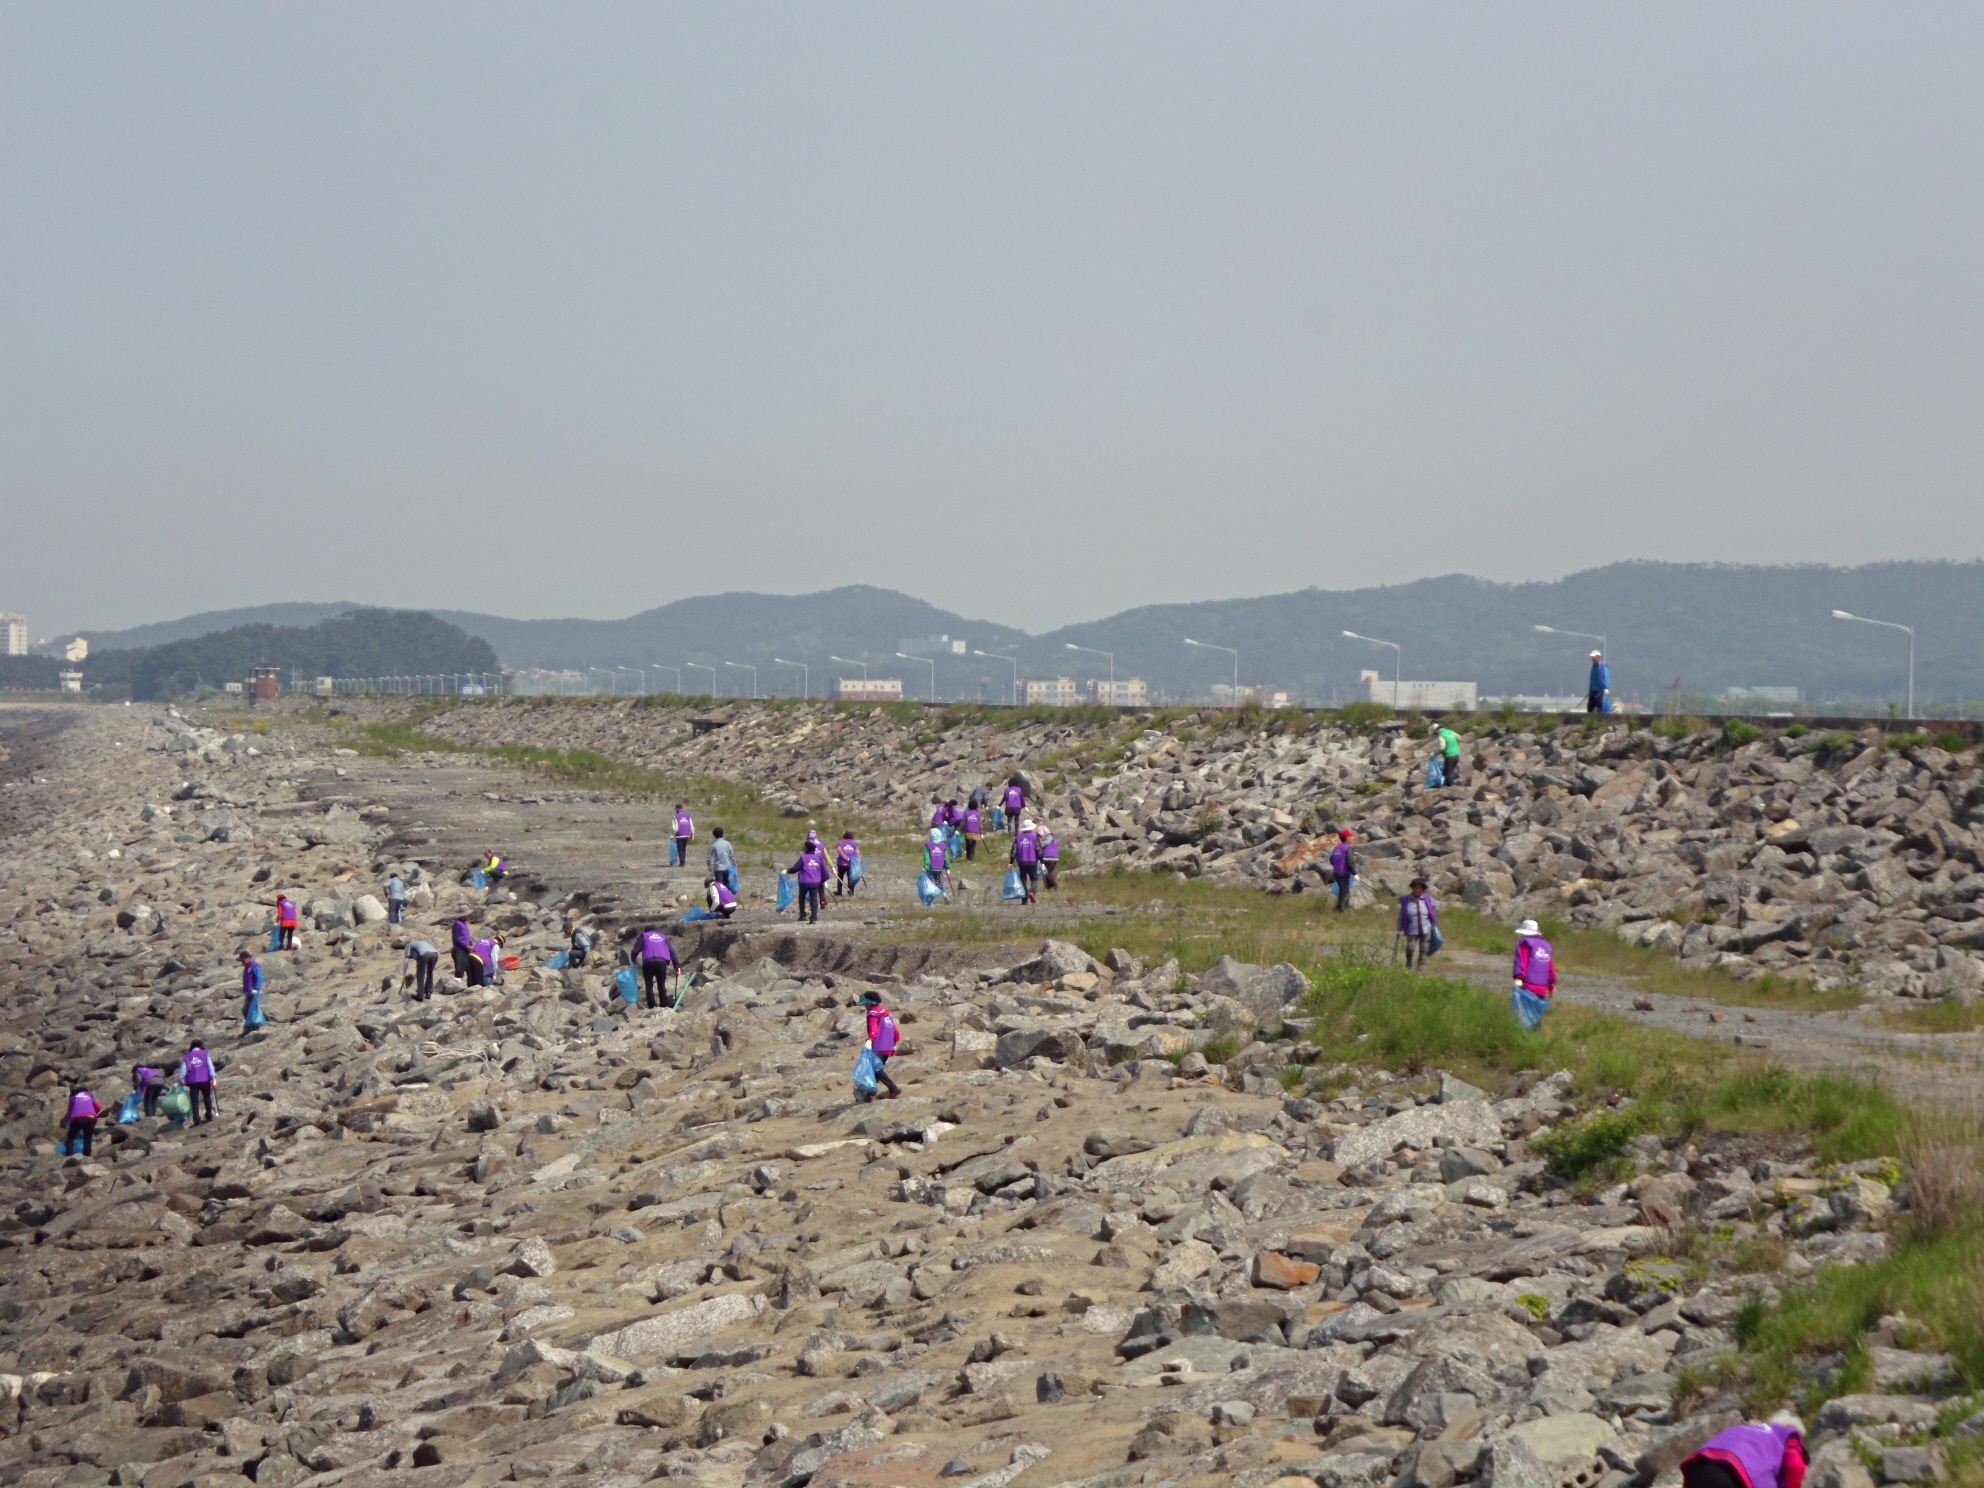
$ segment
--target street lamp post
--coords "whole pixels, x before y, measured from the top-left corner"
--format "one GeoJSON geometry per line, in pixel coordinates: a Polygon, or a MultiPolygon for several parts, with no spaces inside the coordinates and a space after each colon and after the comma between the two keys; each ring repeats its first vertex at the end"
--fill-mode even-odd
{"type": "Polygon", "coordinates": [[[930,674],[928,700],[934,703],[934,659],[916,656],[899,652],[895,654],[897,658],[920,661],[930,668],[930,674]]]}
{"type": "Polygon", "coordinates": [[[715,668],[705,664],[683,663],[684,669],[699,669],[709,671],[711,678],[711,682],[709,696],[714,697],[717,673],[715,668]]]}
{"type": "Polygon", "coordinates": [[[723,666],[749,671],[751,675],[751,696],[754,701],[757,697],[756,666],[725,661],[723,666]]]}
{"type": "Polygon", "coordinates": [[[1908,657],[1907,718],[1913,721],[1916,717],[1915,702],[1915,631],[1914,626],[1862,617],[1842,610],[1831,610],[1831,619],[1867,623],[1903,631],[1908,635],[1908,657]]]}
{"type": "Polygon", "coordinates": [[[852,659],[829,655],[829,660],[840,663],[860,666],[864,683],[868,680],[868,668],[866,663],[852,659]]]}
{"type": "Polygon", "coordinates": [[[793,662],[780,658],[772,658],[776,664],[799,668],[802,672],[802,699],[810,699],[810,670],[807,664],[793,662]]]}
{"type": "Polygon", "coordinates": [[[1115,701],[1114,678],[1114,653],[1069,643],[1064,643],[1069,650],[1106,656],[1109,666],[1109,679],[1111,686],[1111,702],[1115,701]]]}
{"type": "Polygon", "coordinates": [[[1238,653],[1236,649],[1211,643],[1206,643],[1190,638],[1184,638],[1184,644],[1194,647],[1224,651],[1232,656],[1232,688],[1231,705],[1237,707],[1239,703],[1238,664],[1238,653]]]}
{"type": "Polygon", "coordinates": [[[1011,704],[1017,706],[1017,658],[1010,656],[974,650],[972,655],[993,659],[1002,659],[1008,661],[1012,669],[1011,696],[1011,704]]]}
{"type": "Polygon", "coordinates": [[[1400,697],[1399,690],[1402,671],[1402,645],[1362,635],[1345,629],[1342,633],[1344,637],[1390,647],[1395,650],[1395,663],[1393,709],[1398,710],[1400,697]]]}

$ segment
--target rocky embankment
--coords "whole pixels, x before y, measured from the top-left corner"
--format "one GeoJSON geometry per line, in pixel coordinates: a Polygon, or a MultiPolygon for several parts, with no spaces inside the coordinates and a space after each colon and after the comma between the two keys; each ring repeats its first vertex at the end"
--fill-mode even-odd
{"type": "Polygon", "coordinates": [[[1669,738],[1619,722],[1597,733],[1570,726],[1542,735],[1491,725],[1470,732],[1463,783],[1431,792],[1419,788],[1430,745],[1398,723],[1360,732],[1314,724],[1299,732],[1239,729],[1214,711],[1159,729],[976,721],[932,736],[884,710],[729,706],[718,728],[697,732],[687,711],[622,701],[464,705],[425,725],[455,743],[587,747],[654,769],[719,774],[755,785],[799,815],[844,803],[921,820],[932,797],[965,797],[973,786],[1023,773],[1048,819],[1087,866],[1117,863],[1287,891],[1321,888],[1336,827],[1355,828],[1367,883],[1390,896],[1423,874],[1439,896],[1509,919],[1550,912],[1742,977],[1770,973],[1885,995],[1971,997],[1984,990],[1984,792],[1974,759],[1926,745],[1895,754],[1878,736],[1766,737],[1733,748],[1718,731],[1669,738]]]}
{"type": "MultiPolygon", "coordinates": [[[[1298,974],[1222,963],[1199,978],[1051,942],[1028,960],[881,985],[904,1027],[901,1100],[855,1104],[848,1079],[863,1033],[859,977],[706,962],[680,1011],[628,1013],[595,975],[538,971],[557,908],[423,881],[412,927],[433,938],[451,910],[510,925],[524,965],[501,986],[410,1003],[391,989],[400,958],[367,893],[387,864],[365,802],[308,799],[338,768],[330,751],[213,734],[136,710],[86,713],[2,799],[11,825],[0,909],[0,1255],[0,1472],[9,1484],[196,1488],[686,1479],[716,1488],[1181,1484],[1673,1488],[1681,1454],[1732,1417],[1722,1397],[1676,1398],[1726,1351],[1743,1300],[1826,1263],[1860,1263],[1884,1252],[1892,1166],[1818,1167],[1786,1143],[1635,1141],[1630,1182],[1581,1196],[1546,1173],[1538,1141],[1579,1105],[1568,1076],[1531,1073],[1498,1092],[1365,1070],[1290,1071],[1298,974]],[[207,1126],[105,1125],[92,1158],[60,1156],[53,1127],[72,1077],[115,1105],[132,1063],[168,1061],[199,1033],[218,1054],[221,1117],[207,1126]],[[296,888],[313,920],[296,955],[269,955],[271,1027],[240,1036],[229,952],[263,933],[274,887],[296,888]],[[1251,1031],[1231,1065],[1151,1058],[1203,1024],[1251,1031]],[[1667,1259],[1671,1236],[1693,1220],[1728,1238],[1724,1258],[1667,1259]]],[[[1816,1488],[1865,1488],[1855,1443],[1879,1450],[1934,1418],[1947,1358],[1878,1347],[1872,1393],[1834,1401],[1815,1425],[1816,1488]]],[[[1895,1445],[1890,1477],[1907,1477],[1924,1448],[1895,1445]]]]}

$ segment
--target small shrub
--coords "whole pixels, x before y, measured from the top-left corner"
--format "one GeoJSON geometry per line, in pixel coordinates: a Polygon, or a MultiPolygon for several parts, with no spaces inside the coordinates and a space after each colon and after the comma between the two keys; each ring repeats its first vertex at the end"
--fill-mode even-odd
{"type": "Polygon", "coordinates": [[[1893,736],[1886,741],[1886,747],[1896,753],[1904,753],[1928,744],[1931,738],[1927,733],[1918,731],[1893,736]]]}
{"type": "Polygon", "coordinates": [[[1725,723],[1722,730],[1724,741],[1732,747],[1741,747],[1754,742],[1761,737],[1762,732],[1759,727],[1739,718],[1730,718],[1725,723]]]}
{"type": "Polygon", "coordinates": [[[1924,1236],[1946,1235],[1972,1222],[1984,1206],[1984,1127],[1975,1113],[1928,1108],[1915,1112],[1905,1127],[1901,1145],[1902,1168],[1906,1176],[1909,1230],[1924,1236]]]}
{"type": "Polygon", "coordinates": [[[1824,735],[1815,740],[1810,747],[1811,752],[1818,754],[1841,755],[1856,748],[1857,740],[1853,734],[1842,732],[1832,732],[1824,735]]]}
{"type": "Polygon", "coordinates": [[[1538,1323],[1547,1321],[1550,1310],[1550,1303],[1547,1298],[1537,1294],[1521,1294],[1515,1299],[1517,1304],[1525,1308],[1538,1323]]]}
{"type": "Polygon", "coordinates": [[[1785,729],[1786,736],[1796,739],[1803,738],[1809,731],[1806,725],[1800,724],[1792,724],[1785,729]]]}
{"type": "Polygon", "coordinates": [[[1554,731],[1561,726],[1562,721],[1557,715],[1546,713],[1538,715],[1535,722],[1535,731],[1538,735],[1554,731]]]}
{"type": "Polygon", "coordinates": [[[1960,753],[1969,747],[1968,739],[1963,734],[1953,731],[1944,731],[1936,734],[1931,741],[1934,746],[1952,754],[1960,753]]]}
{"type": "Polygon", "coordinates": [[[1628,1143],[1648,1127],[1648,1115],[1638,1105],[1623,1111],[1601,1111],[1531,1139],[1530,1150],[1545,1159],[1554,1174],[1571,1181],[1622,1176],[1630,1161],[1624,1155],[1628,1143]]]}

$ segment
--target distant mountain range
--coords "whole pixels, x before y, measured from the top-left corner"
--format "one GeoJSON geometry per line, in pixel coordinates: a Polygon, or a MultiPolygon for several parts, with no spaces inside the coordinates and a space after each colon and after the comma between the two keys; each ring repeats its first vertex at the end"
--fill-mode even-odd
{"type": "MultiPolygon", "coordinates": [[[[902,676],[912,697],[928,687],[928,668],[895,658],[898,650],[934,657],[939,697],[1005,699],[1012,668],[971,651],[1016,656],[1019,678],[1105,676],[1106,658],[1067,649],[1072,645],[1114,652],[1117,677],[1142,676],[1162,698],[1202,698],[1233,675],[1231,657],[1183,644],[1185,637],[1238,650],[1241,682],[1282,687],[1300,699],[1327,704],[1357,695],[1361,668],[1392,672],[1391,650],[1344,638],[1345,629],[1402,644],[1406,678],[1477,681],[1485,693],[1574,693],[1583,689],[1588,641],[1536,631],[1536,625],[1606,634],[1617,692],[1654,702],[1676,681],[1689,693],[1715,694],[1731,687],[1796,687],[1806,699],[1901,700],[1906,683],[1907,641],[1899,632],[1830,620],[1834,608],[1917,626],[1917,691],[1922,700],[1984,699],[1984,561],[1883,563],[1854,568],[1624,562],[1549,582],[1502,584],[1456,574],[1391,586],[1144,607],[1039,635],[957,613],[891,590],[858,585],[805,596],[735,593],[681,600],[620,620],[521,620],[453,610],[431,612],[489,643],[509,668],[683,668],[686,689],[703,691],[714,667],[718,692],[748,691],[748,675],[725,661],[757,666],[759,692],[796,693],[801,676],[773,658],[807,664],[816,697],[834,676],[859,674],[833,655],[867,664],[872,676],[902,676]]],[[[247,624],[304,624],[361,607],[328,602],[211,613],[123,632],[84,632],[94,648],[152,645],[247,624]]],[[[648,686],[673,688],[673,673],[649,673],[648,686]]]]}

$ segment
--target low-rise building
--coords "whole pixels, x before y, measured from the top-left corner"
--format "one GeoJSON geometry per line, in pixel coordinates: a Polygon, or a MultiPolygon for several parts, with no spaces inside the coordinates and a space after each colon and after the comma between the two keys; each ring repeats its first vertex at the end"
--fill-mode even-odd
{"type": "Polygon", "coordinates": [[[1395,683],[1379,678],[1376,673],[1367,671],[1360,674],[1366,689],[1366,700],[1381,703],[1407,711],[1474,711],[1479,705],[1478,683],[1472,682],[1432,681],[1401,679],[1395,683]]]}
{"type": "Polygon", "coordinates": [[[1149,703],[1149,687],[1143,679],[1118,680],[1094,679],[1088,684],[1090,700],[1105,706],[1133,708],[1147,707],[1149,703]]]}
{"type": "Polygon", "coordinates": [[[1292,702],[1291,694],[1285,689],[1263,684],[1244,685],[1236,688],[1228,684],[1214,684],[1210,691],[1215,705],[1222,708],[1243,706],[1254,702],[1269,708],[1281,708],[1290,706],[1292,702]]]}
{"type": "Polygon", "coordinates": [[[1033,706],[1073,706],[1079,701],[1080,691],[1074,679],[1067,677],[1060,677],[1049,680],[1028,680],[1024,682],[1024,697],[1027,704],[1033,706]]]}
{"type": "Polygon", "coordinates": [[[836,681],[832,695],[837,701],[899,702],[903,700],[903,683],[902,679],[842,678],[836,681]]]}

